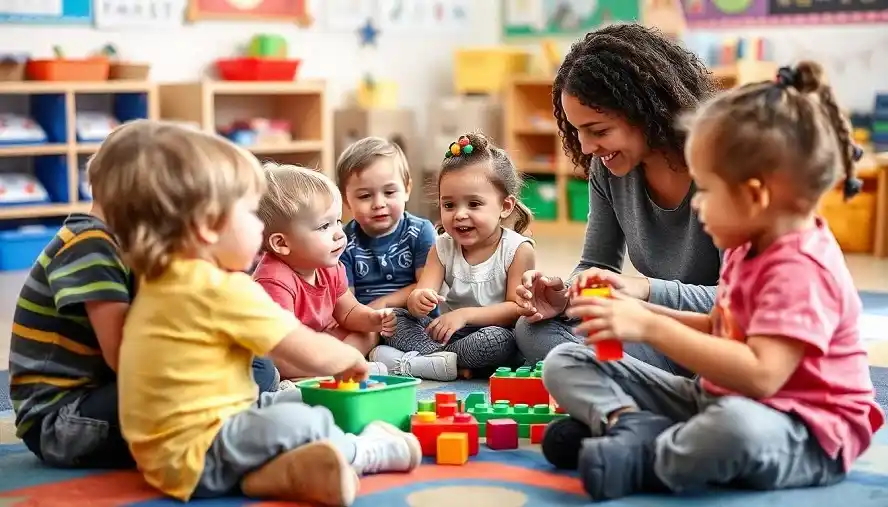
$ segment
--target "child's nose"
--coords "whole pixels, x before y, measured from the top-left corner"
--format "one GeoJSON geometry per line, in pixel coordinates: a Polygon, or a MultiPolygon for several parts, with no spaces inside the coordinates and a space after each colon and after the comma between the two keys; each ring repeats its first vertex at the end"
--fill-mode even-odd
{"type": "Polygon", "coordinates": [[[374,197],[372,204],[373,208],[381,208],[385,206],[385,200],[383,196],[379,195],[378,195],[374,197]]]}

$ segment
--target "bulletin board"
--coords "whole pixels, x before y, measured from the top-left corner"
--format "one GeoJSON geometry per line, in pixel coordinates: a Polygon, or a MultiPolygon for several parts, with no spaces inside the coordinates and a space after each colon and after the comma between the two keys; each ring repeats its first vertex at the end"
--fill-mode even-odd
{"type": "Polygon", "coordinates": [[[93,20],[93,0],[0,0],[0,23],[47,24],[91,24],[93,20]]]}
{"type": "Polygon", "coordinates": [[[584,34],[603,25],[618,22],[634,22],[640,19],[639,0],[501,0],[502,18],[502,34],[504,38],[544,38],[573,37],[584,34]]]}
{"type": "Polygon", "coordinates": [[[683,7],[689,27],[720,27],[743,26],[793,25],[869,23],[888,22],[888,0],[683,0],[683,7]]]}

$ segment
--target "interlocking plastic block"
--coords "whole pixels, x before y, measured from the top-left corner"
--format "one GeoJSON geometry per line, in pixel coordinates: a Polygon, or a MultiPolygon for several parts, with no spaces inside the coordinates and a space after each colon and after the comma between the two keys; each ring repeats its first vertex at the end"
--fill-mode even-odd
{"type": "Polygon", "coordinates": [[[514,372],[508,367],[499,367],[489,379],[490,398],[494,400],[506,400],[514,404],[525,404],[532,405],[549,403],[549,395],[542,382],[543,361],[539,361],[533,369],[526,367],[517,368],[514,372]]]}
{"type": "Polygon", "coordinates": [[[497,450],[518,449],[518,423],[511,419],[494,419],[486,422],[486,441],[487,445],[490,449],[497,450]]]}
{"type": "Polygon", "coordinates": [[[443,433],[462,433],[467,434],[468,452],[471,457],[478,454],[480,429],[478,421],[470,414],[464,413],[458,413],[448,417],[439,417],[433,412],[421,412],[411,416],[411,431],[419,440],[423,456],[435,456],[437,452],[437,439],[443,433]]]}
{"type": "MultiPolygon", "coordinates": [[[[532,407],[525,404],[510,405],[507,401],[499,400],[491,406],[487,404],[478,404],[468,409],[468,413],[472,414],[479,423],[483,424],[490,420],[501,419],[511,419],[520,425],[520,437],[529,439],[530,433],[529,424],[547,424],[551,421],[568,416],[564,414],[556,414],[548,404],[537,404],[532,407]]],[[[481,436],[485,436],[486,426],[481,426],[481,436]]]]}
{"type": "Polygon", "coordinates": [[[545,430],[548,425],[542,424],[530,424],[530,440],[532,444],[538,444],[542,442],[545,430]]]}
{"type": "Polygon", "coordinates": [[[432,400],[418,400],[417,412],[435,412],[435,402],[432,400]]]}
{"type": "MultiPolygon", "coordinates": [[[[618,360],[623,358],[623,348],[622,343],[618,340],[603,340],[595,344],[596,350],[596,358],[602,361],[618,360]]],[[[596,288],[585,288],[581,290],[581,295],[585,297],[592,297],[611,298],[611,291],[610,287],[598,287],[596,288]]]]}
{"type": "Polygon", "coordinates": [[[339,382],[335,380],[322,380],[318,383],[318,387],[324,389],[336,389],[338,386],[339,382]]]}
{"type": "Polygon", "coordinates": [[[341,381],[336,389],[347,391],[358,391],[360,386],[358,382],[350,381],[341,381]]]}
{"type": "Polygon", "coordinates": [[[436,461],[438,465],[463,465],[468,462],[469,450],[468,434],[464,433],[459,433],[443,432],[437,438],[437,450],[436,461]]]}

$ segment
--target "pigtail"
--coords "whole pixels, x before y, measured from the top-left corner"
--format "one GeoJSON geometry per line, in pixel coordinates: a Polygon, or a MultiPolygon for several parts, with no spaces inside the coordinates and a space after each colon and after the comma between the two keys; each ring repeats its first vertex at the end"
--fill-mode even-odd
{"type": "Polygon", "coordinates": [[[532,211],[522,202],[516,199],[515,207],[513,211],[513,216],[515,216],[514,222],[512,228],[516,233],[523,234],[528,229],[533,219],[532,211]]]}

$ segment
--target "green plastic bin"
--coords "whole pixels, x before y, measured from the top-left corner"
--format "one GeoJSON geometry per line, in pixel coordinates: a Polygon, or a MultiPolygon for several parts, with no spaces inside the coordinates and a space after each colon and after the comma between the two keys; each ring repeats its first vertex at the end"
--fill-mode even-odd
{"type": "Polygon", "coordinates": [[[330,410],[336,423],[343,431],[356,434],[361,432],[368,423],[381,420],[392,424],[405,431],[410,431],[410,418],[417,410],[417,387],[420,383],[420,379],[392,376],[371,376],[370,379],[385,383],[385,387],[354,391],[335,390],[318,387],[321,378],[305,380],[297,383],[302,392],[303,402],[312,406],[323,406],[330,410]]]}
{"type": "Polygon", "coordinates": [[[521,200],[533,213],[535,219],[547,221],[552,221],[557,219],[557,188],[554,178],[541,178],[539,179],[529,179],[525,182],[521,194],[521,200]]]}
{"type": "Polygon", "coordinates": [[[586,180],[572,179],[567,182],[567,190],[569,218],[571,221],[582,222],[587,222],[589,211],[589,196],[588,183],[586,180]]]}

